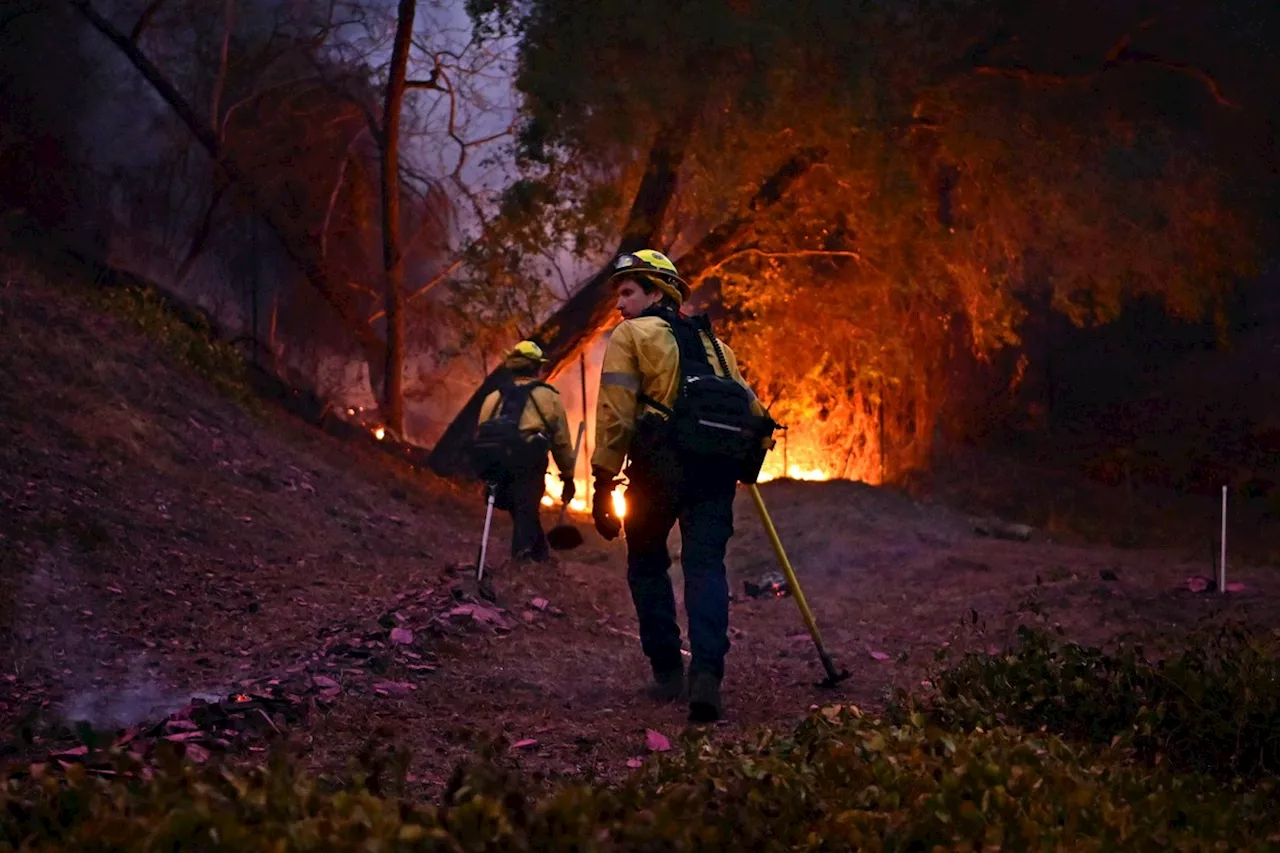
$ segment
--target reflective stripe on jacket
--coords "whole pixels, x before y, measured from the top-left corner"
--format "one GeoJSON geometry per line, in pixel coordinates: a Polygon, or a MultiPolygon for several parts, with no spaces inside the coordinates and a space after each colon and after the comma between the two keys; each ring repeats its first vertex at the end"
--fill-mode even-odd
{"type": "MultiPolygon", "coordinates": [[[[615,475],[621,470],[631,444],[639,418],[653,408],[637,401],[637,394],[641,393],[669,409],[674,406],[681,379],[678,345],[670,326],[661,317],[643,316],[622,322],[614,329],[604,356],[596,411],[595,444],[591,465],[615,475]]],[[[720,342],[731,377],[750,391],[740,373],[732,349],[720,342]]],[[[724,375],[709,335],[702,331],[701,336],[710,363],[717,375],[724,375]]],[[[753,409],[762,416],[765,411],[752,393],[753,409]]]]}
{"type": "MultiPolygon", "coordinates": [[[[568,426],[568,416],[557,391],[551,386],[541,385],[531,390],[529,401],[521,415],[519,426],[524,433],[546,432],[550,440],[551,452],[562,478],[572,477],[574,466],[574,450],[568,426]]],[[[495,416],[499,409],[500,391],[493,391],[483,400],[478,421],[485,422],[495,416]]],[[[516,385],[524,385],[536,380],[528,377],[515,378],[516,385]]]]}

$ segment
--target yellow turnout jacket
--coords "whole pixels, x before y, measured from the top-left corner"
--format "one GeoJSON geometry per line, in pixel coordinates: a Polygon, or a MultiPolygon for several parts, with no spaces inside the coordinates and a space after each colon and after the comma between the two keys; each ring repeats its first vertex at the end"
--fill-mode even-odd
{"type": "MultiPolygon", "coordinates": [[[[650,410],[662,417],[666,415],[636,399],[640,392],[671,410],[678,394],[681,376],[678,346],[673,332],[665,319],[653,316],[643,316],[620,323],[613,332],[604,356],[596,411],[595,444],[591,464],[615,476],[622,468],[631,446],[638,420],[650,410]]],[[[732,350],[721,342],[730,377],[751,391],[740,373],[732,350]]],[[[700,335],[710,363],[717,375],[724,375],[709,335],[704,330],[700,335]]],[[[758,416],[766,413],[752,391],[753,408],[758,416]]]]}
{"type": "MultiPolygon", "coordinates": [[[[541,385],[532,390],[519,422],[520,430],[531,435],[542,431],[550,438],[551,452],[562,478],[572,478],[575,460],[573,445],[569,434],[567,413],[555,388],[547,385],[541,385]]],[[[500,392],[495,390],[483,400],[478,422],[484,422],[495,416],[499,409],[500,392]]],[[[515,384],[522,385],[535,381],[529,377],[515,378],[515,384]]]]}

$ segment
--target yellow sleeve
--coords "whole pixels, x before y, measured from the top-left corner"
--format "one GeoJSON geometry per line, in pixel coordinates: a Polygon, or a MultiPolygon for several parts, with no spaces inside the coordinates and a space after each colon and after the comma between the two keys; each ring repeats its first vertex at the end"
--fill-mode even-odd
{"type": "Polygon", "coordinates": [[[478,418],[478,423],[487,421],[493,417],[497,409],[500,396],[499,391],[492,391],[483,401],[478,418]]]}
{"type": "Polygon", "coordinates": [[[630,322],[623,322],[613,331],[603,359],[597,403],[595,435],[595,447],[591,461],[593,469],[599,468],[615,476],[621,470],[634,434],[638,405],[636,395],[640,388],[641,375],[639,368],[633,327],[630,322]]]}
{"type": "Polygon", "coordinates": [[[562,479],[572,477],[575,464],[574,450],[568,427],[568,417],[562,401],[559,396],[552,388],[538,387],[532,393],[541,412],[546,415],[551,444],[551,452],[562,479]]]}

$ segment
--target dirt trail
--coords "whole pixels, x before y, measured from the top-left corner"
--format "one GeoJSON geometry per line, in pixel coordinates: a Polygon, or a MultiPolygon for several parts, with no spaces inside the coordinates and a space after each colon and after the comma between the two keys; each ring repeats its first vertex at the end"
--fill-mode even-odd
{"type": "MultiPolygon", "coordinates": [[[[740,493],[729,563],[735,599],[731,609],[733,644],[725,686],[727,719],[710,730],[716,739],[733,739],[758,724],[790,724],[816,703],[851,702],[877,710],[895,687],[918,688],[936,648],[951,642],[957,650],[996,651],[1010,640],[1018,623],[1060,623],[1069,638],[1100,644],[1122,635],[1144,639],[1155,649],[1205,619],[1237,618],[1268,626],[1280,625],[1280,585],[1269,570],[1243,567],[1234,575],[1247,589],[1225,597],[1190,593],[1184,582],[1198,567],[1172,553],[1129,551],[1037,541],[1023,543],[977,538],[966,518],[944,508],[923,506],[906,497],[856,484],[778,482],[763,488],[831,650],[853,676],[834,692],[813,686],[822,673],[793,600],[743,597],[743,584],[777,568],[748,495],[740,493]],[[975,610],[986,632],[959,628],[960,620],[975,610]]],[[[328,721],[338,731],[385,726],[414,752],[413,774],[430,788],[441,784],[454,762],[466,756],[482,733],[505,736],[511,762],[542,778],[614,777],[627,772],[646,751],[646,732],[652,728],[675,742],[687,731],[708,732],[685,722],[683,706],[657,706],[641,695],[647,671],[639,651],[619,543],[606,544],[588,531],[586,545],[550,567],[520,566],[499,571],[500,604],[525,617],[513,633],[476,639],[448,653],[449,662],[411,697],[377,705],[354,703],[339,708],[328,721]],[[544,597],[564,615],[548,615],[529,606],[544,597]]],[[[328,764],[331,750],[315,758],[328,764]]]]}

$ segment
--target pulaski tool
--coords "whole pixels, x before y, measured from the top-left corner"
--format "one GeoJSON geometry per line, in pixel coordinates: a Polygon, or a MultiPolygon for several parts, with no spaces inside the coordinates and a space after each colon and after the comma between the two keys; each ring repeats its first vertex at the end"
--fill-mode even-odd
{"type": "MultiPolygon", "coordinates": [[[[563,502],[557,524],[548,531],[547,538],[550,547],[555,550],[569,550],[577,547],[584,542],[581,531],[574,524],[564,524],[569,502],[563,502]]],[[[575,443],[574,452],[575,464],[573,470],[576,474],[577,467],[576,463],[581,446],[585,430],[585,420],[580,422],[575,443]]]]}
{"type": "Polygon", "coordinates": [[[816,686],[825,688],[833,688],[840,682],[850,677],[848,670],[837,670],[831,657],[825,650],[818,627],[773,523],[767,511],[757,485],[752,482],[749,489],[777,557],[785,574],[788,586],[797,603],[806,626],[813,640],[827,677],[816,686]]]}

